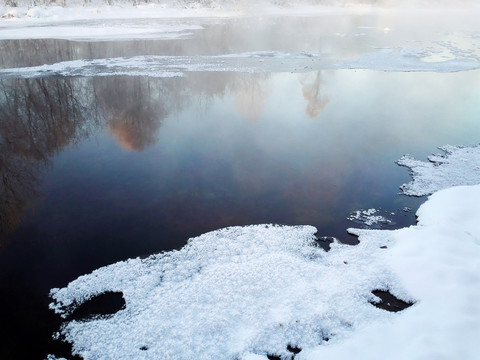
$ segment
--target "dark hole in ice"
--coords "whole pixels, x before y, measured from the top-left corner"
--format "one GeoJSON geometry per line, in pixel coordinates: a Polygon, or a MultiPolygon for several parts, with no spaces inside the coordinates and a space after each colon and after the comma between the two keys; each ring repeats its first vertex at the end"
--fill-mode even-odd
{"type": "Polygon", "coordinates": [[[317,246],[321,247],[323,249],[328,252],[330,249],[330,244],[334,242],[336,239],[337,238],[326,236],[322,236],[320,237],[315,237],[315,241],[317,246]]]}
{"type": "Polygon", "coordinates": [[[294,354],[298,354],[302,349],[298,347],[289,345],[288,344],[287,349],[288,351],[294,353],[294,354]]]}
{"type": "Polygon", "coordinates": [[[271,354],[267,354],[267,358],[270,360],[282,360],[280,356],[271,354]]]}
{"type": "Polygon", "coordinates": [[[323,337],[322,340],[326,342],[327,342],[331,339],[328,337],[323,337]]]}
{"type": "Polygon", "coordinates": [[[392,312],[396,312],[401,311],[413,305],[413,303],[407,302],[397,298],[388,291],[380,290],[373,290],[372,293],[373,294],[381,299],[381,301],[376,303],[377,302],[369,302],[378,308],[388,311],[392,312]]]}
{"type": "Polygon", "coordinates": [[[108,292],[99,295],[85,302],[78,307],[69,317],[70,320],[80,320],[90,318],[94,316],[101,315],[109,315],[114,314],[120,310],[125,308],[125,301],[121,292],[108,292]]]}

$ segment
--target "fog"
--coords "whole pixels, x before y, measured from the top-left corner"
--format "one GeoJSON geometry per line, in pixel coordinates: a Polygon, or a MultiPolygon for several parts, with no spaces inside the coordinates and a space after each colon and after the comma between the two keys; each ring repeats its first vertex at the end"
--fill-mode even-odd
{"type": "Polygon", "coordinates": [[[474,5],[477,3],[473,0],[408,0],[404,1],[394,0],[263,0],[259,1],[255,0],[153,0],[5,0],[5,5],[10,6],[86,6],[113,5],[124,5],[129,4],[133,5],[156,4],[166,5],[170,7],[190,7],[195,8],[199,7],[212,8],[241,8],[245,7],[249,8],[261,5],[270,5],[284,7],[307,6],[353,6],[357,5],[366,6],[374,6],[391,8],[394,7],[421,7],[425,6],[430,7],[446,6],[459,7],[465,5],[474,5]]]}

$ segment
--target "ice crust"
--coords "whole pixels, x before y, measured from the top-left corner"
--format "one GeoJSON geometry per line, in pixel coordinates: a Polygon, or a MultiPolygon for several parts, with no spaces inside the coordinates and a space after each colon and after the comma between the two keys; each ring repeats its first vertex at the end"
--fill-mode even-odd
{"type": "Polygon", "coordinates": [[[453,72],[478,69],[480,65],[480,60],[470,58],[436,62],[423,62],[420,56],[406,55],[399,53],[390,53],[386,58],[384,51],[374,54],[366,55],[355,61],[346,62],[320,54],[298,53],[290,53],[274,51],[261,51],[209,56],[142,56],[75,60],[22,68],[0,69],[0,78],[23,78],[68,77],[116,76],[121,75],[163,77],[181,76],[187,72],[238,72],[255,73],[278,72],[305,72],[329,69],[365,69],[389,71],[412,71],[453,72]]]}
{"type": "Polygon", "coordinates": [[[447,145],[440,148],[445,154],[432,155],[428,157],[428,162],[418,160],[408,155],[402,157],[397,163],[408,168],[413,178],[412,182],[402,185],[401,190],[404,194],[412,196],[422,196],[431,194],[439,190],[455,186],[464,185],[474,185],[480,183],[480,146],[464,147],[447,145]]]}
{"type": "MultiPolygon", "coordinates": [[[[480,185],[453,187],[435,192],[417,211],[418,225],[396,230],[347,229],[359,238],[359,246],[350,246],[335,242],[328,253],[315,244],[315,227],[259,225],[221,229],[193,238],[180,250],[151,256],[146,259],[132,259],[104,267],[73,281],[64,288],[51,290],[51,308],[66,318],[80,304],[97,295],[111,291],[123,293],[127,307],[113,315],[93,318],[85,321],[66,321],[60,330],[60,335],[73,344],[74,352],[86,359],[266,359],[268,353],[290,359],[289,345],[301,348],[295,359],[460,359],[475,360],[480,352],[480,252],[480,185]],[[387,290],[399,298],[416,303],[400,313],[390,313],[372,306],[370,302],[378,301],[371,291],[376,289],[387,290]]],[[[402,157],[402,165],[411,166],[414,181],[428,173],[429,192],[447,186],[443,179],[452,178],[458,183],[480,183],[477,171],[479,147],[442,147],[447,155],[430,157],[430,165],[402,157]]]]}

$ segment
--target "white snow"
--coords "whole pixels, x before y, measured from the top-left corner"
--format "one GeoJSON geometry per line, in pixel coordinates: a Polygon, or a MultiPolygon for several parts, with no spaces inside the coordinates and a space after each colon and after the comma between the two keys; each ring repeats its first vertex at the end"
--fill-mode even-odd
{"type": "MultiPolygon", "coordinates": [[[[436,192],[418,209],[418,225],[396,230],[347,230],[360,238],[359,246],[349,246],[334,242],[328,254],[315,245],[314,234],[317,230],[310,226],[282,226],[260,225],[222,229],[193,238],[180,250],[152,256],[146,259],[133,259],[107,266],[75,280],[63,289],[52,289],[52,309],[65,316],[79,304],[97,295],[110,291],[122,291],[127,307],[111,316],[83,321],[67,321],[60,331],[74,346],[74,352],[88,359],[189,359],[193,358],[228,359],[265,359],[268,353],[288,358],[292,355],[287,349],[287,344],[303,349],[294,359],[478,359],[480,324],[480,185],[449,188],[436,192]],[[376,298],[370,292],[376,289],[388,290],[401,299],[416,302],[410,308],[393,314],[370,305],[376,298]]],[[[458,174],[478,163],[473,148],[448,148],[448,157],[441,158],[451,172],[458,174]]],[[[468,178],[468,173],[461,178],[468,183],[478,181],[468,178]]],[[[442,177],[430,177],[431,182],[442,177]]]]}
{"type": "Polygon", "coordinates": [[[124,359],[188,359],[192,358],[228,359],[255,354],[264,355],[271,353],[287,356],[287,344],[308,348],[323,342],[324,337],[332,338],[345,336],[372,319],[387,320],[395,316],[368,303],[375,298],[369,291],[380,288],[389,288],[404,298],[409,298],[397,285],[397,278],[386,266],[383,250],[379,248],[387,242],[381,237],[354,247],[332,243],[329,254],[316,245],[313,236],[317,229],[310,226],[289,227],[258,225],[224,229],[205,234],[189,241],[188,245],[179,251],[153,256],[145,260],[135,259],[102,268],[69,284],[67,288],[51,290],[57,304],[51,307],[62,313],[63,307],[84,301],[94,295],[108,291],[123,291],[127,307],[110,318],[93,320],[88,322],[70,322],[61,330],[68,340],[73,342],[75,351],[87,359],[107,358],[124,359]],[[139,350],[143,346],[148,347],[148,351],[139,350]]]}
{"type": "Polygon", "coordinates": [[[415,306],[403,311],[401,315],[384,322],[374,319],[342,342],[307,350],[299,354],[298,359],[390,359],[477,359],[480,352],[478,337],[480,333],[480,222],[480,186],[450,188],[434,194],[418,210],[418,225],[394,231],[351,230],[351,232],[360,235],[359,242],[369,242],[383,236],[391,242],[390,250],[386,251],[391,270],[399,277],[399,283],[405,291],[417,300],[415,306]]]}
{"type": "Polygon", "coordinates": [[[402,166],[409,168],[413,179],[410,183],[401,185],[401,189],[404,194],[414,196],[419,196],[428,195],[442,189],[460,185],[472,185],[480,183],[480,146],[466,147],[446,145],[440,148],[445,154],[432,155],[428,157],[428,162],[418,160],[408,155],[402,157],[397,163],[402,166]]]}

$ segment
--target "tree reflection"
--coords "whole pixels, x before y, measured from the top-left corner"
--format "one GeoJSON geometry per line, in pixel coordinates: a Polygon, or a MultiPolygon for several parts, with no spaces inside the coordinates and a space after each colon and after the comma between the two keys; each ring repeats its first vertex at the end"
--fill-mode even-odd
{"type": "Polygon", "coordinates": [[[321,71],[317,71],[319,72],[309,74],[309,75],[300,81],[303,87],[303,95],[305,99],[308,102],[305,111],[308,116],[312,119],[318,117],[323,110],[329,102],[329,99],[321,94],[321,88],[322,78],[321,71]]]}
{"type": "Polygon", "coordinates": [[[26,80],[17,79],[0,82],[0,233],[10,232],[20,221],[23,211],[31,205],[37,196],[37,189],[41,180],[42,171],[49,163],[49,158],[57,152],[73,142],[78,141],[89,134],[92,129],[93,123],[86,120],[93,119],[91,110],[84,105],[88,100],[88,94],[83,86],[79,86],[78,81],[51,79],[40,79],[26,80]]]}
{"type": "Polygon", "coordinates": [[[142,151],[146,148],[152,145],[157,141],[156,134],[161,124],[161,120],[167,116],[169,109],[163,97],[153,99],[152,92],[152,88],[161,92],[162,88],[155,87],[149,78],[116,77],[105,79],[95,79],[93,83],[95,88],[96,102],[102,114],[106,121],[106,124],[111,134],[120,146],[127,151],[142,151]]]}
{"type": "Polygon", "coordinates": [[[268,95],[266,81],[268,78],[268,74],[257,74],[255,75],[247,75],[233,87],[232,91],[235,98],[235,105],[239,113],[243,115],[250,120],[257,120],[264,108],[268,95]]]}
{"type": "MultiPolygon", "coordinates": [[[[231,94],[239,114],[249,119],[258,119],[268,96],[270,74],[213,73],[193,73],[181,78],[117,77],[16,79],[0,80],[0,234],[5,234],[13,229],[20,223],[23,212],[34,204],[44,172],[51,162],[51,157],[68,146],[84,140],[99,129],[105,127],[118,144],[126,151],[143,151],[157,142],[157,135],[163,120],[168,116],[179,113],[193,101],[197,100],[209,107],[210,101],[231,94]]],[[[302,83],[304,95],[309,102],[306,113],[316,117],[329,100],[320,95],[321,74],[317,73],[313,78],[306,76],[302,83]]]]}

